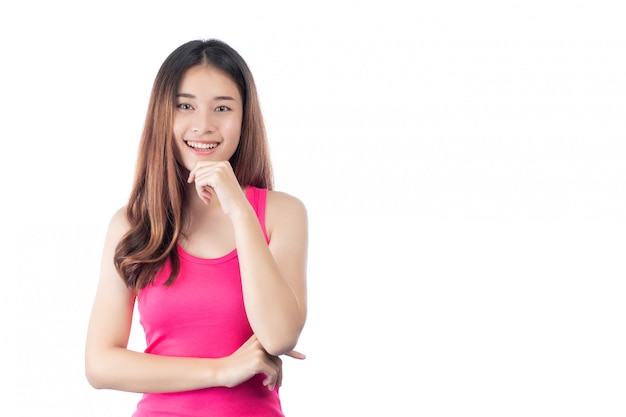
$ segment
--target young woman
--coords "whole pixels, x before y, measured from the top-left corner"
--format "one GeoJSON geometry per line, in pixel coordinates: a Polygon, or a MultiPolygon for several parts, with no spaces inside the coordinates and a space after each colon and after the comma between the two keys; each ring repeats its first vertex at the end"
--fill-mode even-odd
{"type": "Polygon", "coordinates": [[[89,323],[85,357],[86,377],[93,387],[144,393],[133,416],[283,416],[278,391],[282,376],[281,354],[301,359],[305,356],[294,350],[306,320],[307,211],[300,200],[286,193],[273,191],[273,179],[264,125],[253,77],[243,58],[228,45],[218,40],[196,40],[181,45],[167,57],[156,76],[139,149],[134,184],[127,204],[112,216],[105,241],[99,282],[89,323]],[[136,352],[127,348],[135,302],[146,337],[146,352],[136,352]]]}

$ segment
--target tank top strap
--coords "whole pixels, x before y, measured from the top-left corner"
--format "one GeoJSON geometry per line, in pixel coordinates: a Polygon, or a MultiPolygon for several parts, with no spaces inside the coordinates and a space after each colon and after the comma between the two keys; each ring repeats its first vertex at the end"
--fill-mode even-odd
{"type": "Polygon", "coordinates": [[[260,224],[262,230],[266,240],[269,244],[269,238],[266,230],[265,221],[266,201],[267,193],[267,189],[254,187],[252,186],[246,186],[246,196],[248,200],[253,208],[256,214],[260,224]]]}

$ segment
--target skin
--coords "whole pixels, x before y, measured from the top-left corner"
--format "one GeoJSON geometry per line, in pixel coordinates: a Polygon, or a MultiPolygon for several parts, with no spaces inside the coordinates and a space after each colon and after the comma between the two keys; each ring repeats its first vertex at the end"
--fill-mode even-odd
{"type": "Polygon", "coordinates": [[[306,320],[306,260],[308,233],[306,208],[298,199],[284,192],[268,191],[266,206],[266,228],[271,240],[267,245],[255,213],[246,198],[244,189],[238,182],[228,161],[238,147],[244,106],[236,85],[227,75],[212,67],[203,65],[190,68],[182,79],[174,118],[175,152],[178,161],[189,171],[186,201],[189,223],[180,242],[186,251],[198,257],[215,258],[224,255],[236,247],[239,258],[245,308],[254,334],[235,353],[223,358],[187,358],[167,357],[132,351],[127,348],[131,327],[136,292],[126,286],[114,267],[113,256],[117,243],[129,228],[123,207],[111,219],[103,250],[100,276],[89,324],[85,360],[87,378],[93,387],[136,392],[173,392],[220,386],[233,387],[260,373],[265,374],[264,384],[271,390],[282,382],[282,354],[304,360],[304,355],[293,350],[306,320]],[[204,149],[191,149],[190,143],[204,149]]]}

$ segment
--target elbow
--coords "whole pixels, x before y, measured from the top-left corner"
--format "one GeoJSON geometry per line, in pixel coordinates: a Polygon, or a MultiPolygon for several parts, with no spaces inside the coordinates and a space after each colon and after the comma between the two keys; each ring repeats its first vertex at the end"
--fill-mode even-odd
{"type": "Polygon", "coordinates": [[[86,365],[85,370],[85,375],[87,380],[91,387],[95,388],[96,389],[102,389],[104,388],[104,384],[102,383],[102,379],[97,371],[91,366],[86,365]]]}
{"type": "Polygon", "coordinates": [[[296,346],[297,340],[292,341],[287,340],[283,341],[278,341],[264,345],[263,346],[267,353],[273,356],[277,356],[285,354],[293,350],[296,346]]]}
{"type": "Polygon", "coordinates": [[[279,325],[275,323],[273,326],[255,329],[255,335],[267,353],[274,356],[278,356],[289,353],[295,349],[306,320],[306,313],[303,313],[299,319],[285,322],[279,325]]]}
{"type": "Polygon", "coordinates": [[[88,382],[90,386],[96,389],[103,389],[104,387],[99,376],[98,375],[94,370],[86,366],[85,371],[85,375],[88,382]]]}
{"type": "Polygon", "coordinates": [[[105,389],[109,387],[106,384],[106,376],[105,367],[101,365],[102,362],[94,358],[87,356],[85,360],[85,375],[88,382],[93,388],[98,389],[105,389]]]}
{"type": "Polygon", "coordinates": [[[282,332],[278,335],[274,335],[273,337],[267,337],[263,340],[259,339],[263,347],[268,354],[275,356],[286,354],[294,350],[298,342],[301,329],[298,330],[282,332]]]}

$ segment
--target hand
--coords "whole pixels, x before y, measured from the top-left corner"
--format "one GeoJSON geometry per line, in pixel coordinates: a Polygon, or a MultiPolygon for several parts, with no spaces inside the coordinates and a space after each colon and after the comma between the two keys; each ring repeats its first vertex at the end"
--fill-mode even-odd
{"type": "Polygon", "coordinates": [[[214,162],[210,161],[199,161],[190,172],[187,182],[190,183],[195,182],[195,187],[198,195],[205,204],[209,205],[213,197],[212,191],[219,200],[223,210],[227,214],[232,214],[242,204],[247,202],[245,196],[229,162],[225,161],[214,162]]]}
{"type": "Polygon", "coordinates": [[[280,386],[282,382],[282,361],[279,357],[268,354],[254,335],[253,335],[236,351],[225,359],[224,380],[223,385],[227,387],[234,387],[248,380],[255,375],[260,374],[266,374],[262,384],[272,391],[276,386],[280,386]]]}
{"type": "MultiPolygon", "coordinates": [[[[289,352],[284,355],[297,359],[302,360],[306,359],[306,355],[294,350],[293,350],[289,352]]],[[[282,370],[282,366],[281,366],[279,378],[276,384],[279,388],[282,384],[282,379],[283,375],[282,370]]]]}
{"type": "MultiPolygon", "coordinates": [[[[276,386],[280,387],[282,384],[283,373],[282,370],[282,361],[279,357],[273,356],[271,357],[279,361],[277,362],[281,365],[279,371],[279,375],[275,385],[276,386]]],[[[284,355],[289,356],[296,359],[303,360],[307,357],[303,354],[294,350],[293,350],[289,352],[284,355]]],[[[264,379],[264,385],[266,385],[267,377],[265,381],[264,379]]],[[[274,387],[271,387],[270,390],[273,390],[274,387]]]]}

